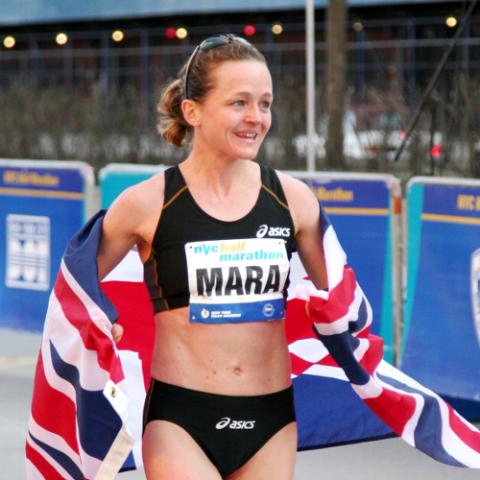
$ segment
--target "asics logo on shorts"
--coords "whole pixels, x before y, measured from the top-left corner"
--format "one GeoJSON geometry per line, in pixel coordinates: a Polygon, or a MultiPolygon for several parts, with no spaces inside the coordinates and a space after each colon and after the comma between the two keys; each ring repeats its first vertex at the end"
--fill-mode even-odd
{"type": "Polygon", "coordinates": [[[216,429],[219,430],[226,428],[237,430],[249,430],[254,428],[256,421],[254,420],[233,420],[229,417],[224,417],[219,420],[216,425],[216,429]]]}
{"type": "Polygon", "coordinates": [[[270,228],[267,224],[263,224],[259,226],[259,227],[256,233],[256,238],[262,238],[268,235],[268,237],[290,237],[290,227],[270,226],[270,228]]]}

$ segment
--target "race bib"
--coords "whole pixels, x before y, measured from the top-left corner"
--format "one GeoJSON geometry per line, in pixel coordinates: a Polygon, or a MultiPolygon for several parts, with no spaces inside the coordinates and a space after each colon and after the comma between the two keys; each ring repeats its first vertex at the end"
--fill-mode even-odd
{"type": "Polygon", "coordinates": [[[186,243],[185,248],[187,263],[190,298],[189,316],[191,322],[218,323],[264,321],[280,319],[285,316],[283,289],[289,272],[289,263],[284,240],[267,238],[251,238],[249,239],[205,241],[186,243]]]}

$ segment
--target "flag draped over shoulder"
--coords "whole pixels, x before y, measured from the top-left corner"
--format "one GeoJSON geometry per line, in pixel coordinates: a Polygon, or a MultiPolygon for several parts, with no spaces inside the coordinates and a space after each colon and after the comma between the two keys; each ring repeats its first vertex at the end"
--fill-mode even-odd
{"type": "Polygon", "coordinates": [[[112,322],[116,320],[116,311],[101,291],[97,279],[96,251],[100,236],[102,215],[97,215],[71,241],[66,250],[49,302],[35,376],[32,403],[26,445],[27,479],[112,479],[130,455],[134,441],[126,426],[128,401],[123,386],[125,379],[124,369],[110,333],[112,322]]]}
{"type": "MultiPolygon", "coordinates": [[[[480,468],[480,432],[462,417],[437,395],[383,360],[383,340],[371,334],[372,311],[367,299],[356,281],[354,271],[346,264],[346,256],[327,217],[322,210],[321,215],[322,233],[328,279],[328,292],[316,290],[312,284],[304,283],[296,287],[289,301],[287,316],[287,333],[293,373],[299,379],[321,377],[321,384],[325,378],[333,378],[349,383],[352,389],[371,411],[405,441],[437,460],[450,465],[475,468],[480,468]],[[309,301],[310,318],[304,314],[305,301],[309,301]]],[[[361,429],[359,439],[368,437],[368,430],[373,427],[371,418],[366,415],[361,420],[366,420],[365,427],[352,427],[361,429]]],[[[307,428],[299,421],[300,442],[302,442],[302,428],[307,428]]],[[[315,434],[311,434],[309,441],[315,446],[315,434]]],[[[360,408],[346,415],[358,416],[360,408]]]]}
{"type": "MultiPolygon", "coordinates": [[[[153,336],[153,317],[142,275],[139,255],[132,251],[100,286],[97,280],[96,256],[103,217],[101,211],[72,239],[67,249],[50,299],[36,372],[26,449],[28,479],[112,479],[119,470],[141,466],[141,415],[149,373],[153,336]],[[110,332],[112,323],[117,320],[117,310],[119,321],[124,327],[124,335],[119,345],[114,343],[110,332]]],[[[287,313],[286,331],[291,360],[299,435],[299,450],[387,437],[396,434],[435,459],[451,465],[480,468],[480,433],[435,394],[383,361],[383,344],[381,339],[370,334],[372,311],[350,268],[330,223],[323,213],[321,218],[329,287],[327,291],[318,291],[308,282],[298,257],[293,258],[287,313]],[[311,319],[307,316],[305,306],[308,300],[311,319]]]]}

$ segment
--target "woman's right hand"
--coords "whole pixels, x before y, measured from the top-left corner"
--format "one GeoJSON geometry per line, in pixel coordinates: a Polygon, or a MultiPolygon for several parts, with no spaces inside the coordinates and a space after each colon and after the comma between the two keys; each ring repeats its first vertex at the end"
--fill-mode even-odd
{"type": "Polygon", "coordinates": [[[113,339],[116,342],[114,343],[118,343],[121,339],[122,338],[124,329],[123,328],[120,324],[116,323],[112,325],[112,329],[111,331],[113,339]]]}

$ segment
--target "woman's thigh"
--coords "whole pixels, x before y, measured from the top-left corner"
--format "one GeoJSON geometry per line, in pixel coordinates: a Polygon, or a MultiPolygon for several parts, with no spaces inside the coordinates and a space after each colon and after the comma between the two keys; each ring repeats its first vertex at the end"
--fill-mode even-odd
{"type": "Polygon", "coordinates": [[[192,437],[181,427],[171,422],[155,420],[148,423],[143,436],[142,449],[143,462],[147,480],[220,480],[221,478],[218,471],[192,437]]]}
{"type": "Polygon", "coordinates": [[[228,480],[293,480],[297,447],[297,427],[294,421],[284,427],[269,439],[265,445],[246,463],[235,472],[228,477],[228,480]]]}

